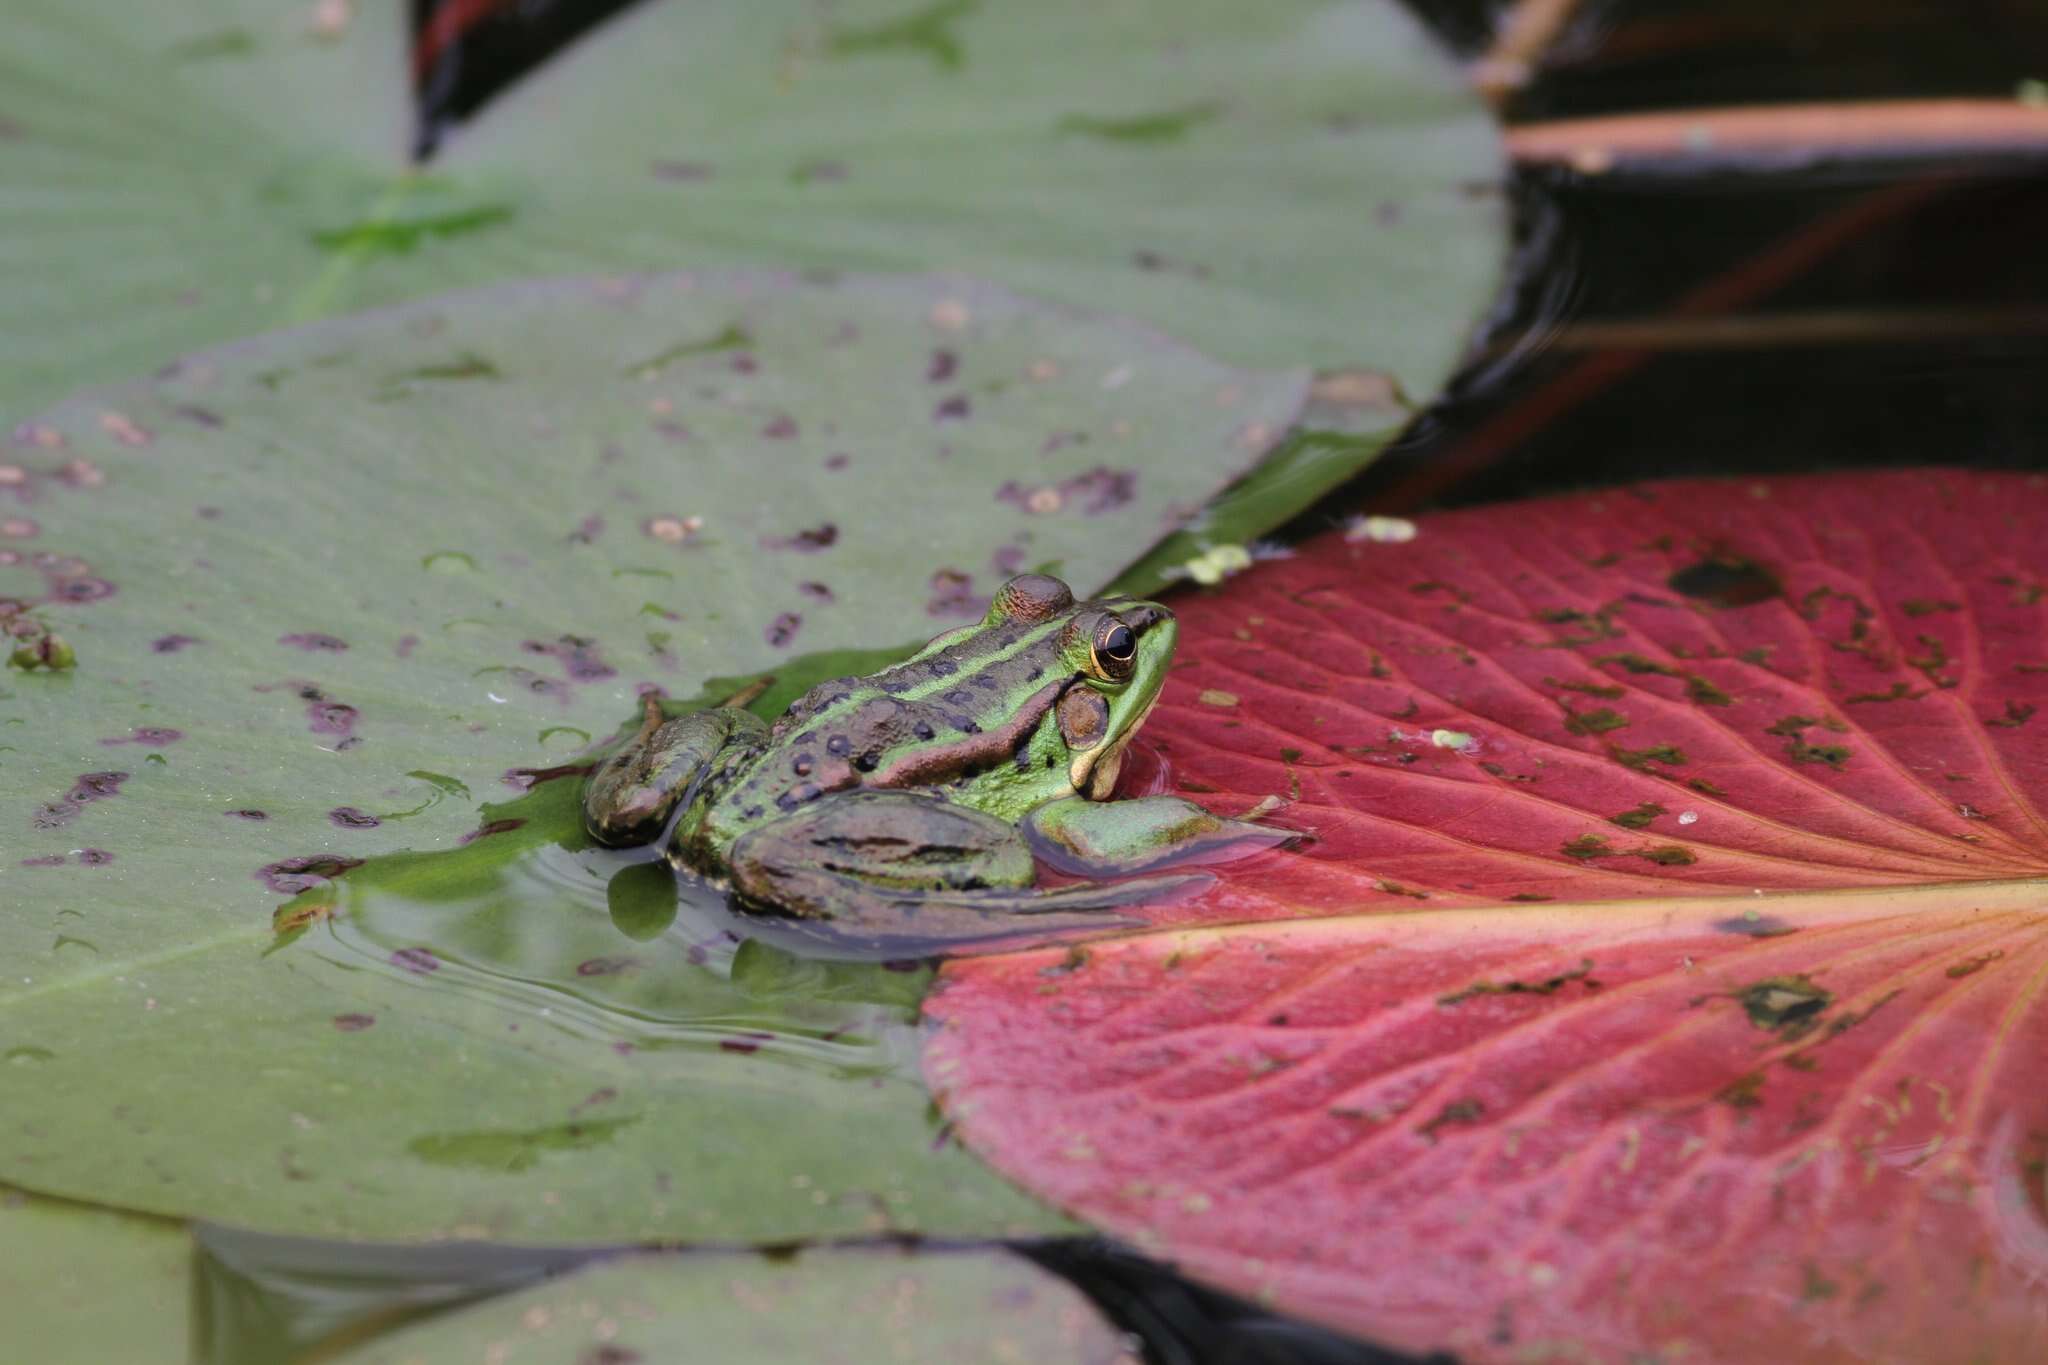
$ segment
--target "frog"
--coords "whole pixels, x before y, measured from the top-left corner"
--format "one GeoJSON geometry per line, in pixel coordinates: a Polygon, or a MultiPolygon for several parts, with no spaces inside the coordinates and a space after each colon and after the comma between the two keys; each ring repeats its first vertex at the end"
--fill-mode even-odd
{"type": "Polygon", "coordinates": [[[1158,701],[1176,650],[1178,623],[1166,605],[1119,594],[1078,601],[1068,584],[1049,574],[1027,572],[1002,583],[979,620],[939,634],[905,660],[870,675],[833,678],[808,690],[771,723],[737,703],[671,716],[649,695],[638,732],[590,773],[583,796],[583,824],[593,842],[612,847],[659,844],[672,869],[724,890],[739,911],[943,938],[986,936],[1025,916],[1035,928],[1137,923],[1117,911],[1195,890],[1212,875],[1160,869],[1233,857],[1295,841],[1296,831],[1218,816],[1182,797],[1159,794],[1113,799],[1128,746],[1158,701]],[[1036,863],[1085,881],[1042,886],[1036,863]]]}

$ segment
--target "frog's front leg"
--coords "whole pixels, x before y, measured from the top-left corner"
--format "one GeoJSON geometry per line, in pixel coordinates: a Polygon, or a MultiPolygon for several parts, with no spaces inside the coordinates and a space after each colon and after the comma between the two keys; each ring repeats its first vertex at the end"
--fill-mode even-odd
{"type": "Polygon", "coordinates": [[[1069,875],[1102,877],[1125,875],[1173,865],[1222,862],[1308,838],[1300,832],[1216,816],[1191,801],[1170,795],[1101,802],[1074,797],[1047,802],[1031,811],[1021,825],[1030,849],[1050,866],[1069,875]]]}
{"type": "Polygon", "coordinates": [[[738,707],[715,707],[665,721],[657,698],[648,696],[642,729],[593,773],[584,793],[584,825],[591,838],[602,845],[619,846],[646,843],[658,838],[670,817],[716,769],[719,761],[739,757],[766,742],[769,726],[754,714],[738,707]]]}
{"type": "Polygon", "coordinates": [[[1151,878],[1122,883],[1035,889],[1032,852],[1013,825],[982,812],[918,792],[856,791],[833,795],[740,837],[727,857],[732,888],[747,908],[807,918],[828,919],[935,939],[985,937],[1018,929],[1007,917],[1030,915],[1032,928],[1112,928],[1132,922],[1103,913],[1206,882],[1206,876],[1151,878]]]}

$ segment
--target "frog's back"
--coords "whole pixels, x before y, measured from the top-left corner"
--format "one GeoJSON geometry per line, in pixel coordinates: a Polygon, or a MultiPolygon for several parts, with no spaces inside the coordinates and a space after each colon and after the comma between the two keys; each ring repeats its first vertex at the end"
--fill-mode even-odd
{"type": "Polygon", "coordinates": [[[999,765],[1016,763],[1023,745],[1073,679],[1041,645],[1059,623],[1019,623],[991,627],[866,678],[840,678],[820,685],[798,699],[776,723],[768,746],[751,766],[711,802],[696,841],[703,852],[715,854],[740,834],[780,814],[792,814],[825,794],[860,789],[934,789],[975,805],[973,779],[999,765]]]}

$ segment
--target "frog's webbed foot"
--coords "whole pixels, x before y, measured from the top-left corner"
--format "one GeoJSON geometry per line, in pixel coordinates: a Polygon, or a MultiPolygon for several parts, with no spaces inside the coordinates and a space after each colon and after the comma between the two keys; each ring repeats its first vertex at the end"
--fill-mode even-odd
{"type": "Polygon", "coordinates": [[[1224,862],[1310,837],[1300,832],[1216,816],[1191,801],[1169,795],[1103,802],[1088,801],[1077,797],[1049,802],[1033,810],[1020,826],[1032,852],[1063,874],[1084,876],[1123,875],[1171,866],[1224,862]]]}
{"type": "Polygon", "coordinates": [[[669,818],[714,770],[714,761],[727,754],[766,742],[767,724],[744,709],[722,707],[695,712],[665,721],[657,699],[649,696],[641,730],[593,772],[584,792],[584,822],[587,833],[598,843],[613,846],[647,843],[659,837],[669,818]]]}
{"type": "Polygon", "coordinates": [[[1102,931],[1140,922],[1106,913],[1190,890],[1211,880],[1202,874],[1037,889],[1031,851],[1013,825],[976,810],[915,792],[845,792],[751,832],[736,841],[728,860],[732,888],[741,904],[752,909],[928,940],[958,940],[1072,928],[1102,931]]]}

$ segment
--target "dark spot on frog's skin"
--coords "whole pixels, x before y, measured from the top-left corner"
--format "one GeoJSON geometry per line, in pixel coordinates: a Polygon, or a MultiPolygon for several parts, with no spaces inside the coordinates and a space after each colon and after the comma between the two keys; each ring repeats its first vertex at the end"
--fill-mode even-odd
{"type": "Polygon", "coordinates": [[[55,585],[54,596],[60,600],[74,604],[80,604],[98,601],[114,594],[115,586],[101,578],[87,577],[67,580],[55,585]]]}
{"type": "Polygon", "coordinates": [[[775,802],[777,808],[787,813],[797,811],[799,803],[791,792],[785,791],[777,796],[775,802]]]}
{"type": "Polygon", "coordinates": [[[979,673],[972,678],[972,684],[985,690],[995,690],[999,684],[996,678],[986,673],[979,673]]]}
{"type": "Polygon", "coordinates": [[[1781,587],[1777,577],[1762,566],[1744,558],[1716,556],[1678,570],[1667,579],[1667,587],[1685,596],[1706,601],[1714,606],[1728,608],[1752,605],[1780,596],[1781,587]]]}
{"type": "Polygon", "coordinates": [[[806,753],[797,755],[792,762],[792,770],[795,775],[801,777],[809,776],[814,767],[814,759],[812,755],[806,753]]]}
{"type": "Polygon", "coordinates": [[[277,643],[299,648],[311,652],[345,652],[349,647],[346,642],[335,636],[320,632],[304,632],[282,635],[277,643]]]}
{"type": "Polygon", "coordinates": [[[828,738],[825,745],[827,753],[837,757],[844,757],[851,752],[851,743],[847,736],[841,735],[835,735],[828,738]]]}
{"type": "Polygon", "coordinates": [[[318,854],[283,859],[258,869],[254,875],[271,890],[282,895],[296,895],[345,874],[350,870],[361,865],[363,860],[330,854],[318,854]]]}
{"type": "Polygon", "coordinates": [[[805,782],[796,786],[790,794],[799,803],[806,803],[815,800],[823,794],[821,787],[817,783],[805,782]]]}
{"type": "Polygon", "coordinates": [[[759,819],[765,812],[761,806],[755,805],[747,807],[744,813],[746,818],[750,820],[759,819]]]}
{"type": "Polygon", "coordinates": [[[813,581],[806,581],[798,584],[798,591],[814,600],[822,602],[833,602],[834,594],[825,583],[813,581]]]}
{"type": "Polygon", "coordinates": [[[459,842],[466,845],[480,839],[513,831],[522,827],[528,822],[523,818],[508,818],[485,823],[475,830],[463,836],[459,842]]]}
{"type": "Polygon", "coordinates": [[[929,673],[934,677],[946,677],[954,675],[958,670],[958,665],[952,660],[944,658],[935,658],[927,665],[929,673]]]}
{"type": "Polygon", "coordinates": [[[928,722],[920,720],[915,726],[913,732],[918,740],[925,741],[932,740],[935,736],[935,732],[928,722]]]}
{"type": "Polygon", "coordinates": [[[909,973],[919,971],[923,964],[917,959],[891,959],[884,961],[880,964],[883,970],[901,973],[909,973]]]}
{"type": "Polygon", "coordinates": [[[942,700],[955,705],[965,705],[971,703],[973,699],[973,694],[965,689],[954,689],[943,694],[942,700]]]}
{"type": "Polygon", "coordinates": [[[334,1016],[332,1020],[333,1025],[339,1032],[357,1032],[372,1027],[375,1021],[374,1016],[360,1013],[348,1013],[334,1016]]]}
{"type": "Polygon", "coordinates": [[[826,522],[814,527],[800,530],[792,535],[783,537],[761,537],[759,542],[763,548],[777,550],[791,550],[802,553],[813,553],[829,548],[837,542],[839,532],[835,523],[826,522]]]}
{"type": "Polygon", "coordinates": [[[798,426],[794,419],[785,414],[775,418],[762,428],[761,435],[766,439],[785,440],[795,438],[798,434],[798,426]]]}
{"type": "Polygon", "coordinates": [[[1056,756],[1052,754],[1046,754],[1044,761],[1044,767],[1049,770],[1055,766],[1056,762],[1056,756]]]}
{"type": "Polygon", "coordinates": [[[964,394],[956,394],[943,400],[935,407],[933,416],[936,421],[965,419],[970,415],[971,405],[968,396],[964,394]]]}
{"type": "Polygon", "coordinates": [[[879,766],[880,756],[877,751],[870,750],[860,755],[853,760],[853,767],[857,770],[864,773],[873,771],[879,766]]]}
{"type": "Polygon", "coordinates": [[[948,349],[938,348],[933,351],[926,376],[928,381],[936,383],[944,382],[949,379],[957,372],[958,358],[956,353],[948,349]]]}
{"type": "Polygon", "coordinates": [[[977,734],[981,732],[981,728],[975,721],[962,719],[954,722],[963,734],[977,734]]]}
{"type": "Polygon", "coordinates": [[[415,947],[396,950],[391,953],[388,960],[393,965],[414,973],[423,975],[438,970],[441,962],[431,949],[424,947],[415,947]]]}
{"type": "Polygon", "coordinates": [[[379,817],[354,807],[345,806],[332,809],[328,814],[330,821],[337,826],[346,829],[365,829],[376,828],[382,823],[379,817]]]}
{"type": "Polygon", "coordinates": [[[267,813],[257,809],[236,809],[225,812],[228,817],[255,822],[264,821],[268,819],[267,813]]]}

